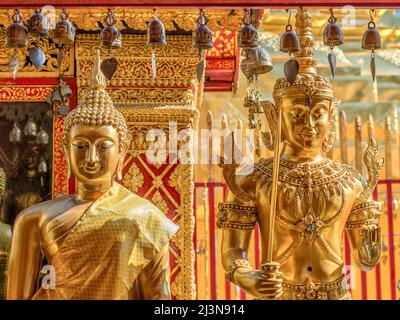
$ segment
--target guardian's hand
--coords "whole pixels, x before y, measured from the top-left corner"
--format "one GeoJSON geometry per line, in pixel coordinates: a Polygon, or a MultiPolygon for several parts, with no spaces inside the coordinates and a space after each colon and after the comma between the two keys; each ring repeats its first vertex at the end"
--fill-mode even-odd
{"type": "Polygon", "coordinates": [[[283,293],[282,288],[282,274],[279,270],[279,264],[274,263],[274,270],[258,270],[254,271],[242,270],[238,269],[234,275],[234,282],[247,293],[256,297],[260,299],[272,300],[273,299],[279,299],[283,293]]]}

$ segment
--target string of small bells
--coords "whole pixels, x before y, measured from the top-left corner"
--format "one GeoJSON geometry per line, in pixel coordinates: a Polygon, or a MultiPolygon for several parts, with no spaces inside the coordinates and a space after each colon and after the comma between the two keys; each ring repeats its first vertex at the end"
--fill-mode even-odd
{"type": "Polygon", "coordinates": [[[100,37],[101,40],[100,47],[108,50],[109,57],[103,60],[100,66],[101,70],[106,78],[109,80],[111,80],[117,69],[118,63],[116,58],[112,56],[112,49],[120,49],[122,46],[122,37],[121,32],[114,25],[118,22],[114,16],[113,11],[109,8],[107,15],[103,20],[106,26],[101,30],[100,37]]]}
{"type": "MultiPolygon", "coordinates": [[[[259,75],[267,73],[273,69],[272,60],[268,53],[259,43],[258,31],[253,25],[255,22],[249,10],[245,10],[243,21],[243,26],[238,33],[238,45],[241,49],[243,58],[241,62],[240,67],[248,82],[247,83],[246,95],[244,101],[244,106],[248,111],[248,127],[251,129],[257,129],[261,132],[261,120],[259,116],[263,111],[261,104],[261,94],[257,84],[259,75]]],[[[256,155],[260,156],[262,148],[262,139],[258,134],[255,144],[256,155]]]]}
{"type": "MultiPolygon", "coordinates": [[[[32,115],[29,115],[26,123],[22,131],[19,126],[17,122],[15,122],[9,134],[9,141],[16,145],[21,143],[24,137],[31,139],[36,139],[36,143],[43,146],[47,146],[49,143],[49,134],[44,130],[41,125],[39,132],[37,129],[37,124],[35,123],[32,115]]],[[[41,156],[38,166],[38,171],[41,176],[41,185],[44,186],[43,175],[47,173],[48,169],[47,163],[45,158],[41,156]]]]}

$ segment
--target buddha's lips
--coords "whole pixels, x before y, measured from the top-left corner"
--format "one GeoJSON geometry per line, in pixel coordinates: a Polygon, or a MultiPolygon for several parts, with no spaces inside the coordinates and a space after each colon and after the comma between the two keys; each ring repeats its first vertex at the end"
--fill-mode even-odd
{"type": "Polygon", "coordinates": [[[100,165],[98,164],[92,165],[92,164],[90,165],[86,165],[83,167],[84,171],[90,174],[93,174],[98,172],[100,168],[100,165]]]}

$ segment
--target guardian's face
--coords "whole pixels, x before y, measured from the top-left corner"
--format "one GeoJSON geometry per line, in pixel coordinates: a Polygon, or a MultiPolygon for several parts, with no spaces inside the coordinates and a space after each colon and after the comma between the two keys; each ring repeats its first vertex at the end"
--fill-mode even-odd
{"type": "Polygon", "coordinates": [[[86,184],[95,185],[108,183],[112,180],[117,168],[119,160],[123,158],[123,154],[120,150],[119,145],[119,137],[116,129],[111,126],[75,125],[71,129],[69,139],[69,144],[67,147],[67,155],[69,159],[72,174],[76,177],[79,182],[86,184]]]}
{"type": "Polygon", "coordinates": [[[331,111],[331,100],[320,97],[314,97],[308,98],[307,96],[288,98],[282,101],[282,129],[286,141],[293,149],[313,151],[321,150],[324,139],[329,132],[330,121],[332,116],[331,111]]]}

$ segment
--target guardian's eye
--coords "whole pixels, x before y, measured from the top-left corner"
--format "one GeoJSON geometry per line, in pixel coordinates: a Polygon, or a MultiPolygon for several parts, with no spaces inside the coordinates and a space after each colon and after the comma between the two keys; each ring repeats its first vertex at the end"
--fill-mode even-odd
{"type": "Polygon", "coordinates": [[[302,110],[295,110],[291,112],[291,116],[294,118],[298,119],[304,117],[305,112],[302,110]]]}
{"type": "Polygon", "coordinates": [[[324,115],[325,117],[326,111],[323,109],[317,109],[313,112],[313,116],[316,118],[322,118],[324,115]]]}

